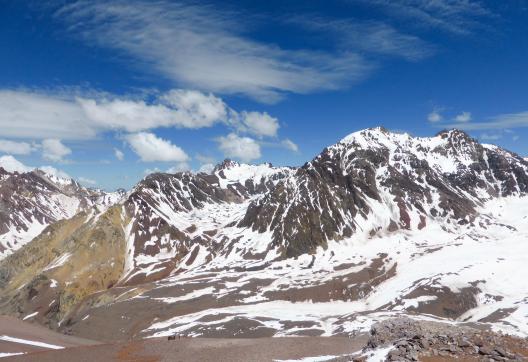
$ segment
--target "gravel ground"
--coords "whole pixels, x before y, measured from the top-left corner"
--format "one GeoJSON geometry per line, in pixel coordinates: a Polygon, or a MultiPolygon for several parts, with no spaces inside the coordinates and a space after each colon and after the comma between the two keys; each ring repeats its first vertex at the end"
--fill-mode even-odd
{"type": "Polygon", "coordinates": [[[326,357],[310,360],[339,362],[352,361],[367,361],[370,357],[377,356],[376,361],[414,361],[437,362],[457,360],[462,361],[528,361],[528,340],[465,326],[456,326],[444,323],[418,321],[404,317],[392,319],[375,324],[368,335],[360,335],[354,338],[338,337],[298,337],[276,338],[191,338],[183,337],[172,340],[165,338],[157,338],[118,343],[93,345],[93,342],[60,335],[42,328],[14,320],[11,327],[6,324],[6,319],[0,319],[0,334],[8,332],[21,338],[34,339],[40,334],[39,340],[64,345],[69,348],[59,350],[28,349],[26,355],[3,358],[2,361],[76,362],[109,361],[147,362],[170,361],[198,361],[202,362],[223,361],[235,362],[297,360],[312,357],[326,357]]]}
{"type": "Polygon", "coordinates": [[[117,361],[151,362],[164,361],[194,361],[209,362],[226,361],[235,362],[287,360],[318,356],[337,356],[348,355],[359,352],[364,346],[369,336],[360,336],[353,339],[342,337],[298,337],[276,338],[233,339],[197,338],[183,338],[170,341],[165,338],[150,339],[125,343],[100,345],[88,347],[79,347],[63,350],[45,352],[22,356],[11,357],[1,361],[22,361],[57,362],[66,361],[70,362],[117,361]]]}
{"type": "MultiPolygon", "coordinates": [[[[13,317],[7,316],[0,316],[0,336],[4,336],[21,339],[28,341],[40,342],[63,347],[72,347],[89,345],[93,345],[100,342],[97,342],[77,337],[69,336],[54,332],[42,326],[25,322],[13,317]]],[[[30,353],[50,350],[47,348],[41,347],[23,343],[18,343],[10,341],[0,340],[0,353],[30,353]]],[[[0,361],[5,362],[4,357],[0,361]]]]}

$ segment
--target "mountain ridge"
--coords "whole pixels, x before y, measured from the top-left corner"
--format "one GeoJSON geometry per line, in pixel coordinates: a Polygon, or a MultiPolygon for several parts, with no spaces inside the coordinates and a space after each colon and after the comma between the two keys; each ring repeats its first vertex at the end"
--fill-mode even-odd
{"type": "Polygon", "coordinates": [[[521,219],[502,208],[506,201],[527,209],[528,163],[521,157],[496,146],[482,145],[460,130],[443,131],[432,137],[413,137],[375,128],[352,133],[298,168],[240,164],[227,159],[210,173],[149,174],[124,196],[107,208],[92,208],[52,226],[38,238],[0,262],[0,288],[6,297],[0,299],[0,310],[21,317],[33,314],[32,319],[61,331],[94,338],[95,328],[109,318],[116,325],[108,328],[108,338],[132,338],[184,331],[197,335],[210,335],[219,326],[228,333],[239,324],[247,334],[315,333],[340,334],[361,327],[362,314],[377,318],[399,312],[432,314],[440,318],[486,320],[494,326],[525,333],[518,321],[524,309],[517,306],[524,297],[524,288],[515,281],[518,292],[512,294],[494,281],[498,278],[481,269],[495,249],[510,260],[510,269],[520,265],[511,250],[522,254],[526,244],[516,242],[527,232],[521,219]],[[17,266],[26,264],[28,249],[37,261],[29,272],[21,274],[17,266]],[[306,308],[297,319],[272,310],[306,308]],[[138,313],[129,319],[115,320],[128,309],[138,313]],[[477,269],[489,281],[490,287],[475,277],[477,269]],[[450,278],[452,272],[461,275],[457,287],[450,278]],[[472,263],[471,250],[478,250],[477,263],[472,263]],[[255,310],[260,304],[272,308],[268,311],[255,310]],[[43,245],[55,245],[51,255],[43,245]],[[14,310],[9,300],[19,301],[14,310]],[[439,261],[453,257],[452,264],[439,261]],[[92,249],[90,240],[100,246],[92,249]],[[459,251],[467,260],[455,256],[459,251]]]}
{"type": "Polygon", "coordinates": [[[0,259],[11,253],[26,244],[43,231],[45,227],[56,221],[70,218],[79,212],[94,207],[106,207],[114,203],[124,194],[120,191],[109,193],[96,189],[86,188],[70,177],[63,177],[52,170],[33,169],[22,172],[17,171],[9,172],[0,166],[0,259]]]}

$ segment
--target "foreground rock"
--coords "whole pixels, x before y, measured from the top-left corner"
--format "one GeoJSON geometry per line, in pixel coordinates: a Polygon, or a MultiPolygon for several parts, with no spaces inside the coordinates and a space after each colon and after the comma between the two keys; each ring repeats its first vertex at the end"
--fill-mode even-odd
{"type": "Polygon", "coordinates": [[[362,357],[355,360],[363,360],[376,351],[383,349],[387,350],[386,361],[450,360],[452,359],[498,361],[523,361],[528,360],[528,340],[489,331],[484,331],[469,327],[455,326],[441,323],[420,321],[416,321],[409,318],[397,318],[375,324],[370,331],[371,335],[364,350],[362,357]]]}

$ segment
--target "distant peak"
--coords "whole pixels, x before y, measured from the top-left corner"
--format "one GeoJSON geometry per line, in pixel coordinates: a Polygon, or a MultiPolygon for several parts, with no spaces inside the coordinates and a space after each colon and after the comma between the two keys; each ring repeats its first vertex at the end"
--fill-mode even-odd
{"type": "Polygon", "coordinates": [[[13,173],[15,172],[20,173],[24,173],[29,172],[33,169],[32,168],[25,165],[20,162],[12,156],[10,155],[3,155],[5,156],[0,156],[0,167],[7,173],[13,173]]]}
{"type": "Polygon", "coordinates": [[[398,138],[404,137],[406,138],[410,136],[407,133],[393,132],[382,126],[378,126],[361,130],[350,134],[342,139],[339,143],[358,143],[365,147],[369,145],[373,141],[376,143],[392,142],[398,138]]]}
{"type": "Polygon", "coordinates": [[[53,181],[57,181],[58,180],[63,183],[70,183],[74,181],[72,177],[62,171],[59,170],[49,166],[43,166],[45,167],[40,167],[33,170],[34,173],[40,175],[40,176],[44,176],[53,181]]]}
{"type": "Polygon", "coordinates": [[[459,129],[454,128],[452,129],[446,129],[439,132],[435,135],[436,137],[447,138],[464,138],[471,139],[471,138],[468,133],[464,131],[459,129]]]}
{"type": "Polygon", "coordinates": [[[220,171],[226,169],[228,169],[239,166],[241,165],[237,162],[230,159],[225,159],[224,161],[216,165],[214,169],[214,172],[220,171]]]}

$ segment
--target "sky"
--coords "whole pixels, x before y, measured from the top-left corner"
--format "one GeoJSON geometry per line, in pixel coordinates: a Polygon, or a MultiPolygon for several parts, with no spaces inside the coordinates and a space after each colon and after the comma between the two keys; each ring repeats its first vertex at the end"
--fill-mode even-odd
{"type": "Polygon", "coordinates": [[[0,159],[24,167],[50,167],[79,180],[86,186],[108,189],[130,188],[149,172],[206,171],[226,158],[249,163],[270,162],[275,165],[300,166],[350,133],[369,127],[380,126],[418,136],[432,136],[443,129],[459,127],[483,143],[491,143],[528,156],[528,1],[427,0],[227,1],[44,1],[0,0],[0,159]]]}

